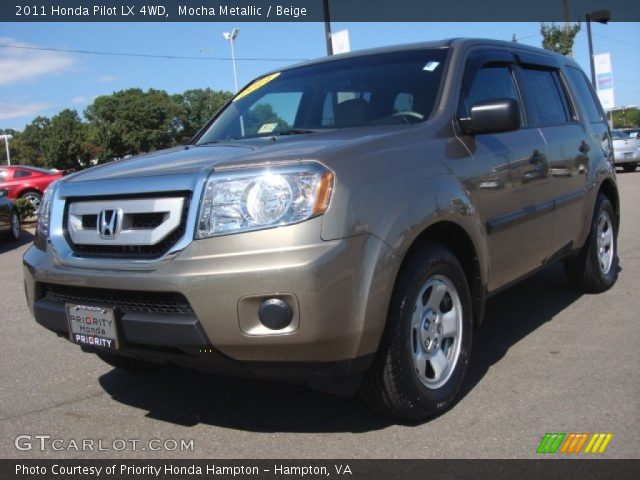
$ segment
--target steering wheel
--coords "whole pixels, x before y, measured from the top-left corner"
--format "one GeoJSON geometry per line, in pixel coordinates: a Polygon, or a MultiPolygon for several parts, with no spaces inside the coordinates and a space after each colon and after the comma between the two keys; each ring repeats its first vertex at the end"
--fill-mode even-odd
{"type": "Polygon", "coordinates": [[[408,123],[413,123],[418,121],[422,121],[424,119],[424,115],[418,112],[406,110],[407,111],[399,111],[393,114],[392,113],[392,117],[407,117],[411,119],[413,120],[408,123]]]}

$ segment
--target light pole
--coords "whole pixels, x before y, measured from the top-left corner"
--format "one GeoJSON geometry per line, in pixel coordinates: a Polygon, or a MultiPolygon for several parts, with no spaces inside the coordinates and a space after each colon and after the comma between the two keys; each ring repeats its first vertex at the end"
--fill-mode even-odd
{"type": "Polygon", "coordinates": [[[609,10],[598,10],[586,15],[587,32],[588,40],[589,55],[590,65],[591,79],[593,87],[597,88],[595,72],[594,57],[592,41],[591,25],[591,21],[593,21],[604,24],[607,24],[610,20],[611,15],[609,10]]]}
{"type": "Polygon", "coordinates": [[[329,7],[329,0],[323,0],[323,11],[324,17],[325,35],[327,54],[329,56],[333,55],[333,49],[331,37],[331,27],[329,7]]]}
{"type": "Polygon", "coordinates": [[[234,79],[235,93],[239,92],[238,91],[238,83],[236,65],[234,45],[235,40],[239,34],[239,28],[235,28],[230,32],[224,32],[223,35],[225,39],[229,41],[231,50],[232,62],[234,79]]]}
{"type": "MultiPolygon", "coordinates": [[[[239,28],[235,27],[231,32],[224,32],[223,35],[225,39],[229,41],[231,50],[232,63],[233,69],[235,92],[237,95],[238,91],[238,82],[236,64],[234,45],[235,41],[239,34],[239,28]]],[[[243,138],[245,134],[244,119],[242,114],[239,119],[240,121],[240,130],[243,138]]]]}
{"type": "Polygon", "coordinates": [[[12,135],[8,134],[2,134],[4,135],[0,135],[0,138],[4,139],[6,152],[7,158],[7,165],[11,165],[10,157],[9,140],[13,138],[12,135]]]}

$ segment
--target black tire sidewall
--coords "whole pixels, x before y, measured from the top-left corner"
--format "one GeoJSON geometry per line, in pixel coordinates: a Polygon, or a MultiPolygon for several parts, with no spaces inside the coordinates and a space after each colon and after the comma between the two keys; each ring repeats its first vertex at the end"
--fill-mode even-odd
{"type": "Polygon", "coordinates": [[[9,238],[13,241],[17,241],[20,237],[20,218],[18,212],[14,211],[11,214],[10,219],[10,223],[9,238]],[[13,222],[14,218],[16,218],[18,223],[18,236],[14,235],[13,228],[13,222]]]}
{"type": "Polygon", "coordinates": [[[456,258],[449,250],[442,246],[433,245],[421,252],[413,259],[419,267],[408,271],[404,292],[397,292],[401,297],[400,308],[397,314],[399,334],[396,339],[394,357],[394,365],[407,375],[402,376],[408,398],[416,402],[416,418],[439,413],[452,405],[464,380],[470,357],[472,334],[472,310],[471,297],[464,272],[456,258]],[[415,371],[412,355],[412,327],[411,322],[414,306],[422,286],[435,275],[446,276],[454,285],[459,295],[463,313],[463,323],[460,354],[456,365],[448,381],[438,389],[430,389],[421,382],[415,371]]]}
{"type": "Polygon", "coordinates": [[[591,267],[603,287],[608,288],[614,284],[616,280],[619,260],[618,257],[618,229],[617,220],[613,206],[607,197],[603,195],[599,195],[597,201],[593,219],[591,236],[587,260],[591,263],[591,267]],[[605,275],[600,269],[598,253],[598,220],[602,211],[606,211],[610,219],[614,231],[613,238],[613,255],[612,264],[608,272],[605,275]]]}

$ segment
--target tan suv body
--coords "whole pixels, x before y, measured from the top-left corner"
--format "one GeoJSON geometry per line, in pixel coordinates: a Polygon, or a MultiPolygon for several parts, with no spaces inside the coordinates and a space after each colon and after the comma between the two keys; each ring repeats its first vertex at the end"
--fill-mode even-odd
{"type": "Polygon", "coordinates": [[[601,291],[613,285],[617,274],[616,238],[619,211],[610,135],[604,115],[585,76],[573,60],[522,45],[486,40],[459,39],[368,51],[322,59],[260,77],[243,90],[186,146],[102,165],[57,181],[42,201],[36,244],[24,256],[26,293],[31,311],[39,323],[122,368],[142,367],[147,362],[167,362],[236,374],[304,381],[319,388],[358,389],[369,403],[388,415],[419,419],[442,411],[454,402],[468,364],[473,328],[481,323],[485,298],[553,261],[564,259],[570,277],[582,290],[601,291]]]}

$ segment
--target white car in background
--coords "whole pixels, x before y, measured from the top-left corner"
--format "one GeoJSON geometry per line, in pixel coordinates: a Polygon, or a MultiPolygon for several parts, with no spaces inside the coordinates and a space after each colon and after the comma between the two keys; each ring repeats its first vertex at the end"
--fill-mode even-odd
{"type": "Polygon", "coordinates": [[[640,160],[640,138],[632,138],[625,132],[621,130],[611,130],[614,153],[615,166],[622,166],[625,172],[634,172],[640,160]]]}

